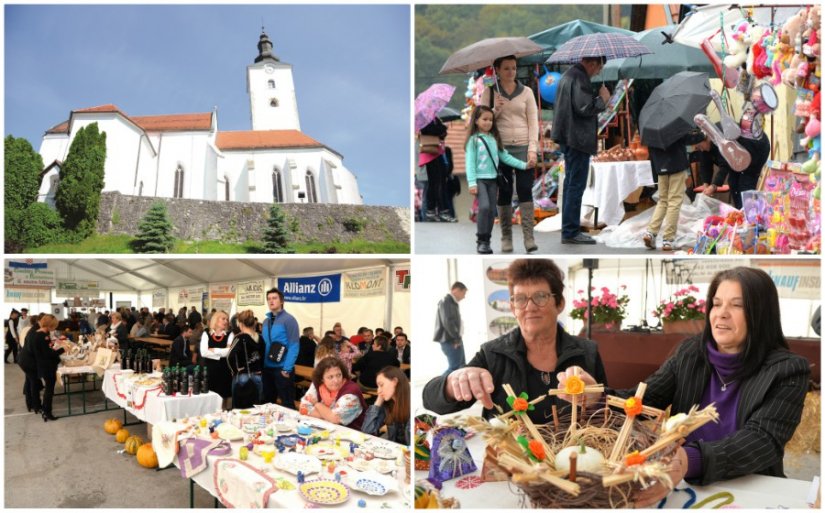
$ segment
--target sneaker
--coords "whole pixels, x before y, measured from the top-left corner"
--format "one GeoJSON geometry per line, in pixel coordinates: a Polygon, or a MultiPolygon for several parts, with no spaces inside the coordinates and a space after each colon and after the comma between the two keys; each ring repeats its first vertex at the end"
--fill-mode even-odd
{"type": "Polygon", "coordinates": [[[662,251],[673,251],[674,242],[672,241],[664,240],[662,246],[662,251]]]}
{"type": "Polygon", "coordinates": [[[595,240],[589,236],[585,234],[580,232],[575,237],[571,238],[562,238],[562,244],[596,244],[595,240]]]}
{"type": "Polygon", "coordinates": [[[458,219],[452,216],[448,213],[443,213],[438,215],[438,221],[443,222],[448,222],[453,223],[458,222],[458,219]]]}
{"type": "Polygon", "coordinates": [[[425,214],[425,221],[428,222],[434,222],[438,221],[438,217],[435,210],[427,210],[425,214]]]}
{"type": "Polygon", "coordinates": [[[488,241],[479,241],[477,244],[477,253],[482,254],[492,254],[493,252],[488,241]]]}
{"type": "Polygon", "coordinates": [[[643,238],[644,245],[649,249],[655,249],[656,235],[649,231],[646,231],[643,235],[642,240],[643,238]]]}

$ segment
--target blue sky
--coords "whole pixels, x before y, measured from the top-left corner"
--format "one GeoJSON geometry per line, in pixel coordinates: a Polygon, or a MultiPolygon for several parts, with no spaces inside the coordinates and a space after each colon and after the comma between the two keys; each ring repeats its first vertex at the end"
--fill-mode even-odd
{"type": "Polygon", "coordinates": [[[148,115],[211,111],[217,105],[219,130],[250,130],[251,125],[245,79],[246,66],[255,60],[262,23],[274,46],[275,55],[293,67],[302,132],[344,155],[344,164],[356,174],[366,205],[410,206],[410,7],[405,5],[256,5],[234,6],[212,5],[10,5],[5,7],[5,98],[4,135],[27,138],[37,151],[45,130],[67,119],[71,110],[111,103],[130,115],[148,115]]]}

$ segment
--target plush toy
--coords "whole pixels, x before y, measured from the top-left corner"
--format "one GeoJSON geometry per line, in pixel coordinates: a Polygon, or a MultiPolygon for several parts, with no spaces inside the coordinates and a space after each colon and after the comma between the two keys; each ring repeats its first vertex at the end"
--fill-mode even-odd
{"type": "Polygon", "coordinates": [[[782,28],[782,36],[783,42],[789,45],[794,45],[798,40],[801,41],[802,33],[805,29],[808,15],[805,9],[802,9],[786,21],[782,28]]]}
{"type": "Polygon", "coordinates": [[[752,56],[752,62],[748,68],[753,75],[758,79],[766,78],[771,76],[771,70],[768,62],[770,53],[769,49],[773,42],[774,36],[770,30],[763,30],[762,35],[757,38],[757,43],[753,45],[751,54],[752,56]]]}
{"type": "MultiPolygon", "coordinates": [[[[772,75],[771,84],[775,86],[782,82],[783,78],[783,72],[789,69],[794,55],[792,47],[788,44],[780,40],[776,52],[772,61],[772,75]]],[[[785,39],[783,35],[781,39],[785,39]]]]}
{"type": "Polygon", "coordinates": [[[726,67],[733,68],[738,68],[744,64],[748,57],[748,50],[752,42],[750,32],[750,26],[747,21],[740,22],[728,41],[730,42],[728,49],[728,54],[723,61],[726,67]]]}

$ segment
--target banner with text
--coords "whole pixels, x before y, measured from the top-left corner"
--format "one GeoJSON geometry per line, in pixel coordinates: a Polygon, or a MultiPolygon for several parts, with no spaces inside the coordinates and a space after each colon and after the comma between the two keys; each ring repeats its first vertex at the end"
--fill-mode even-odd
{"type": "Polygon", "coordinates": [[[184,304],[187,303],[191,303],[196,306],[200,309],[204,291],[204,287],[200,287],[196,288],[183,288],[179,290],[178,295],[178,303],[184,304]]]}
{"type": "Polygon", "coordinates": [[[344,297],[359,297],[382,296],[385,292],[385,271],[382,267],[377,269],[344,273],[343,283],[344,297]]]}
{"type": "Polygon", "coordinates": [[[774,282],[780,298],[819,300],[821,291],[821,273],[819,260],[776,260],[754,259],[750,261],[754,267],[760,268],[769,274],[774,282]]]}
{"type": "Polygon", "coordinates": [[[10,303],[44,303],[49,304],[51,301],[51,293],[50,289],[43,289],[29,288],[25,289],[5,288],[5,302],[10,303]]]}
{"type": "Polygon", "coordinates": [[[251,281],[238,283],[236,288],[237,298],[237,303],[239,307],[244,306],[258,306],[266,304],[264,295],[265,291],[265,284],[264,280],[257,280],[255,281],[251,281]]]}
{"type": "Polygon", "coordinates": [[[13,286],[28,287],[51,288],[55,286],[55,278],[53,270],[43,269],[16,269],[4,268],[4,279],[6,287],[13,286]]]}
{"type": "Polygon", "coordinates": [[[411,272],[409,266],[400,266],[394,268],[393,275],[394,273],[394,292],[410,292],[411,272]]]}
{"type": "Polygon", "coordinates": [[[166,289],[155,289],[152,294],[152,307],[157,308],[166,307],[167,299],[167,293],[166,289]]]}
{"type": "Polygon", "coordinates": [[[339,302],[341,295],[341,274],[335,274],[307,277],[300,277],[278,278],[278,287],[283,293],[285,302],[314,303],[339,302]]]}
{"type": "Polygon", "coordinates": [[[210,307],[230,313],[232,308],[232,304],[235,299],[236,293],[236,289],[234,284],[226,283],[219,283],[217,284],[211,284],[209,289],[210,295],[210,307]]]}
{"type": "Polygon", "coordinates": [[[57,280],[56,285],[56,295],[60,297],[68,297],[72,298],[76,296],[98,296],[100,291],[99,282],[95,281],[77,280],[73,281],[61,280],[57,280]]]}

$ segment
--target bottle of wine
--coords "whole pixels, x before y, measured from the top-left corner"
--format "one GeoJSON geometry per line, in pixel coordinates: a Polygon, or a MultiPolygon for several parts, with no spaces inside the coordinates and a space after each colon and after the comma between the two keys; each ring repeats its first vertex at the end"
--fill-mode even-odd
{"type": "Polygon", "coordinates": [[[170,373],[170,380],[173,394],[177,394],[178,390],[179,391],[178,387],[177,374],[177,365],[170,373]]]}
{"type": "Polygon", "coordinates": [[[198,374],[198,366],[195,366],[191,378],[193,381],[193,394],[197,395],[200,394],[200,378],[198,374]]]}
{"type": "Polygon", "coordinates": [[[209,389],[207,372],[207,368],[205,366],[202,370],[201,391],[201,393],[209,393],[209,389]]]}
{"type": "Polygon", "coordinates": [[[163,370],[162,380],[163,392],[167,396],[171,395],[171,390],[169,378],[169,369],[167,368],[163,370]]]}
{"type": "Polygon", "coordinates": [[[188,384],[188,391],[189,395],[193,395],[194,393],[194,378],[192,375],[188,375],[188,380],[187,378],[188,384]]]}

